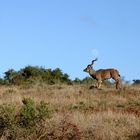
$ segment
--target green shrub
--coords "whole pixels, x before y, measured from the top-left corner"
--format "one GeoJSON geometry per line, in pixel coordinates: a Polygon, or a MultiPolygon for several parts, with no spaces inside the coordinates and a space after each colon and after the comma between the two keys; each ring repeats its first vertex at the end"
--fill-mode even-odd
{"type": "Polygon", "coordinates": [[[39,105],[37,107],[37,116],[38,120],[44,120],[46,118],[50,118],[51,117],[49,107],[48,109],[48,104],[43,101],[41,101],[39,105]]]}
{"type": "Polygon", "coordinates": [[[1,104],[0,109],[0,121],[1,119],[0,124],[0,128],[7,127],[11,127],[13,124],[15,120],[16,113],[15,108],[16,107],[8,105],[2,106],[1,104]]]}
{"type": "Polygon", "coordinates": [[[13,106],[8,105],[2,106],[1,104],[0,109],[0,138],[3,134],[4,130],[8,129],[12,129],[16,123],[15,118],[16,114],[15,107],[13,106]]]}
{"type": "Polygon", "coordinates": [[[8,84],[13,85],[11,84],[17,85],[32,84],[41,83],[54,84],[58,84],[63,83],[70,84],[72,82],[69,78],[69,75],[65,73],[63,73],[61,69],[57,68],[53,70],[51,69],[46,69],[42,67],[34,66],[26,66],[25,68],[18,70],[20,71],[15,71],[14,69],[10,69],[3,74],[5,74],[3,80],[1,77],[0,82],[2,84],[8,84]]]}
{"type": "Polygon", "coordinates": [[[34,101],[29,98],[25,98],[21,101],[23,102],[23,106],[21,107],[20,111],[19,115],[20,114],[19,120],[20,126],[22,126],[26,127],[34,125],[36,118],[36,110],[34,101]]]}
{"type": "Polygon", "coordinates": [[[14,107],[15,106],[7,105],[1,105],[0,108],[0,138],[3,136],[7,138],[8,139],[17,139],[15,138],[18,134],[19,135],[17,131],[20,130],[24,132],[23,136],[24,134],[25,136],[27,131],[27,133],[31,133],[36,130],[37,127],[35,126],[42,126],[44,123],[46,119],[51,117],[51,113],[48,107],[48,104],[43,101],[39,102],[41,103],[35,104],[35,102],[30,98],[24,98],[22,101],[23,104],[19,109],[14,107]],[[27,129],[28,128],[30,129],[27,129]]]}
{"type": "Polygon", "coordinates": [[[39,122],[44,121],[46,118],[50,118],[50,112],[48,108],[47,103],[46,103],[43,101],[42,101],[37,105],[35,105],[34,101],[32,99],[28,98],[25,98],[21,101],[23,102],[23,106],[21,107],[20,111],[19,115],[20,113],[19,122],[20,126],[25,127],[31,127],[35,125],[39,122]]]}

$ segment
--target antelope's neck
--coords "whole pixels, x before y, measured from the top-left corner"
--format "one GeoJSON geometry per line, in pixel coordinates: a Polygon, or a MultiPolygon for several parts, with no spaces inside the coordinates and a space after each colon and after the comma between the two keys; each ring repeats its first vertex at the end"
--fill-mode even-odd
{"type": "Polygon", "coordinates": [[[90,70],[89,74],[92,75],[94,75],[96,71],[92,69],[93,70],[90,70]]]}

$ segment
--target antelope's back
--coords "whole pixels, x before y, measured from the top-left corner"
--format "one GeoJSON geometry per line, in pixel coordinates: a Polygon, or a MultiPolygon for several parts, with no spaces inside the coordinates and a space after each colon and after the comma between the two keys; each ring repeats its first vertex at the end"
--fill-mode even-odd
{"type": "Polygon", "coordinates": [[[115,78],[116,77],[120,74],[119,73],[117,69],[113,69],[111,68],[109,69],[100,69],[96,71],[97,75],[97,77],[99,77],[103,79],[107,79],[113,77],[115,78]]]}

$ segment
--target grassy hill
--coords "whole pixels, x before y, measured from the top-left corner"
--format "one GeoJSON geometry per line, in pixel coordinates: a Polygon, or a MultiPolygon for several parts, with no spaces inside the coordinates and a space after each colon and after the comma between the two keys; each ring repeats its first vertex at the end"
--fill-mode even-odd
{"type": "Polygon", "coordinates": [[[57,84],[53,85],[41,84],[40,85],[28,86],[0,86],[0,136],[2,140],[8,139],[19,140],[24,140],[22,139],[31,140],[51,140],[55,139],[60,140],[114,140],[136,140],[140,139],[140,86],[126,86],[119,90],[115,90],[115,87],[108,88],[104,86],[102,90],[98,90],[94,88],[90,89],[89,85],[84,84],[74,85],[57,84]],[[41,101],[43,101],[44,105],[40,105],[41,101]],[[23,127],[23,122],[27,123],[23,127]],[[50,113],[49,117],[45,115],[50,113]],[[29,104],[24,102],[27,100],[29,104]]]}

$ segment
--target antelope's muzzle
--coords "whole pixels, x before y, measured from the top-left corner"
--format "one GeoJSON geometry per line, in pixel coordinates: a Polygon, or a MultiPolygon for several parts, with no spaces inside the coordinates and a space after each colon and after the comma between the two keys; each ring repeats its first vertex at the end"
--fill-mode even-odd
{"type": "Polygon", "coordinates": [[[85,72],[87,72],[87,69],[82,70],[85,72]]]}

